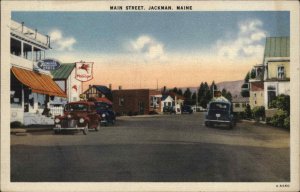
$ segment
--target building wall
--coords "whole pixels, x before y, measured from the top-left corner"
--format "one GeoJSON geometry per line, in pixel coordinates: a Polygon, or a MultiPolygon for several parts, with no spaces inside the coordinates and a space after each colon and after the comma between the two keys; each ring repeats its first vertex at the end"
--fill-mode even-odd
{"type": "Polygon", "coordinates": [[[268,64],[268,79],[277,79],[278,77],[278,67],[283,66],[284,68],[285,79],[286,78],[290,78],[290,66],[289,62],[285,61],[286,62],[273,61],[269,61],[268,64]]]}
{"type": "Polygon", "coordinates": [[[250,85],[250,93],[249,102],[251,109],[257,106],[264,106],[264,83],[261,81],[257,81],[259,82],[251,82],[250,85]]]}
{"type": "Polygon", "coordinates": [[[257,106],[264,106],[264,92],[263,90],[261,91],[250,91],[249,103],[251,108],[252,109],[257,106]]]}
{"type": "Polygon", "coordinates": [[[82,92],[82,82],[76,79],[75,76],[75,71],[74,68],[70,75],[68,79],[67,80],[67,88],[66,86],[67,91],[68,101],[71,102],[78,101],[80,100],[79,97],[82,92]],[[77,87],[77,91],[75,88],[72,87],[75,86],[77,87]]]}
{"type": "Polygon", "coordinates": [[[160,104],[158,108],[150,107],[150,97],[153,96],[160,94],[160,92],[158,91],[154,91],[146,89],[141,89],[139,90],[115,90],[111,93],[113,93],[113,108],[117,113],[124,114],[134,113],[139,114],[149,114],[149,112],[155,110],[160,111],[160,104]],[[144,110],[140,111],[140,107],[142,105],[144,106],[144,110]]]}
{"type": "Polygon", "coordinates": [[[244,112],[248,103],[244,102],[232,102],[233,106],[233,112],[244,112]]]}

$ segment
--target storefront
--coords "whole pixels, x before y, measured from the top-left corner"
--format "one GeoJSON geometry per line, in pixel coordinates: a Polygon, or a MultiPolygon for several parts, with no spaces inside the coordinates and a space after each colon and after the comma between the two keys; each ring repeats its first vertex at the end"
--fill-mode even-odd
{"type": "Polygon", "coordinates": [[[24,23],[19,23],[11,20],[11,57],[10,90],[11,116],[11,122],[18,121],[25,125],[34,124],[52,124],[53,122],[48,105],[50,100],[52,100],[56,97],[66,97],[66,95],[52,79],[50,72],[42,69],[37,66],[38,61],[45,59],[45,50],[50,49],[50,37],[41,34],[34,30],[24,26],[24,23]]]}

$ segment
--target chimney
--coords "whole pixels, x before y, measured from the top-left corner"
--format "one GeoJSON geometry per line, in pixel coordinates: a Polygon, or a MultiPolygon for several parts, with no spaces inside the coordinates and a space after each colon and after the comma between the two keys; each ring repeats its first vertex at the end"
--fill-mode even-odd
{"type": "Polygon", "coordinates": [[[122,90],[122,86],[119,86],[119,90],[122,90]]]}
{"type": "Polygon", "coordinates": [[[109,84],[109,89],[112,90],[112,84],[109,84]]]}

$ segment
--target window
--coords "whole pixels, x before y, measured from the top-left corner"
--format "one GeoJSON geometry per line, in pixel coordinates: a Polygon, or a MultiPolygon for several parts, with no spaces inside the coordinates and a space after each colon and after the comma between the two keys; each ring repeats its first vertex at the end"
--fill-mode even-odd
{"type": "Polygon", "coordinates": [[[32,60],[32,46],[28,44],[24,43],[23,46],[23,55],[25,59],[32,60]]]}
{"type": "Polygon", "coordinates": [[[271,102],[276,98],[276,87],[274,86],[269,86],[267,87],[268,99],[268,106],[270,107],[271,102]]]}
{"type": "Polygon", "coordinates": [[[11,38],[11,45],[10,49],[11,47],[10,53],[17,56],[21,56],[21,41],[16,40],[16,39],[11,38]]]}
{"type": "Polygon", "coordinates": [[[279,66],[278,69],[278,77],[279,79],[283,79],[285,75],[284,72],[284,66],[279,66]]]}
{"type": "Polygon", "coordinates": [[[236,108],[239,108],[240,106],[239,102],[238,104],[237,102],[235,105],[236,108]]]}
{"type": "Polygon", "coordinates": [[[123,106],[124,104],[124,98],[119,98],[119,106],[123,106]]]}
{"type": "Polygon", "coordinates": [[[152,96],[150,96],[150,107],[158,107],[159,105],[158,101],[159,101],[158,97],[152,96]]]}
{"type": "Polygon", "coordinates": [[[256,97],[256,93],[254,93],[254,97],[256,97]]]}

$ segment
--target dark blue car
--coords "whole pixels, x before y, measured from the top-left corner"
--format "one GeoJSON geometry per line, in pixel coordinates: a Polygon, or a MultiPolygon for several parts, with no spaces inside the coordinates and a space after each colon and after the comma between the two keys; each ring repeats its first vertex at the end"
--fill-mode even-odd
{"type": "Polygon", "coordinates": [[[116,120],[116,114],[112,109],[112,105],[104,102],[95,102],[96,108],[97,113],[101,116],[101,124],[106,125],[113,124],[111,125],[115,124],[116,120]]]}
{"type": "Polygon", "coordinates": [[[190,107],[192,106],[185,105],[181,107],[181,113],[185,113],[192,114],[193,112],[192,108],[190,107]]]}

